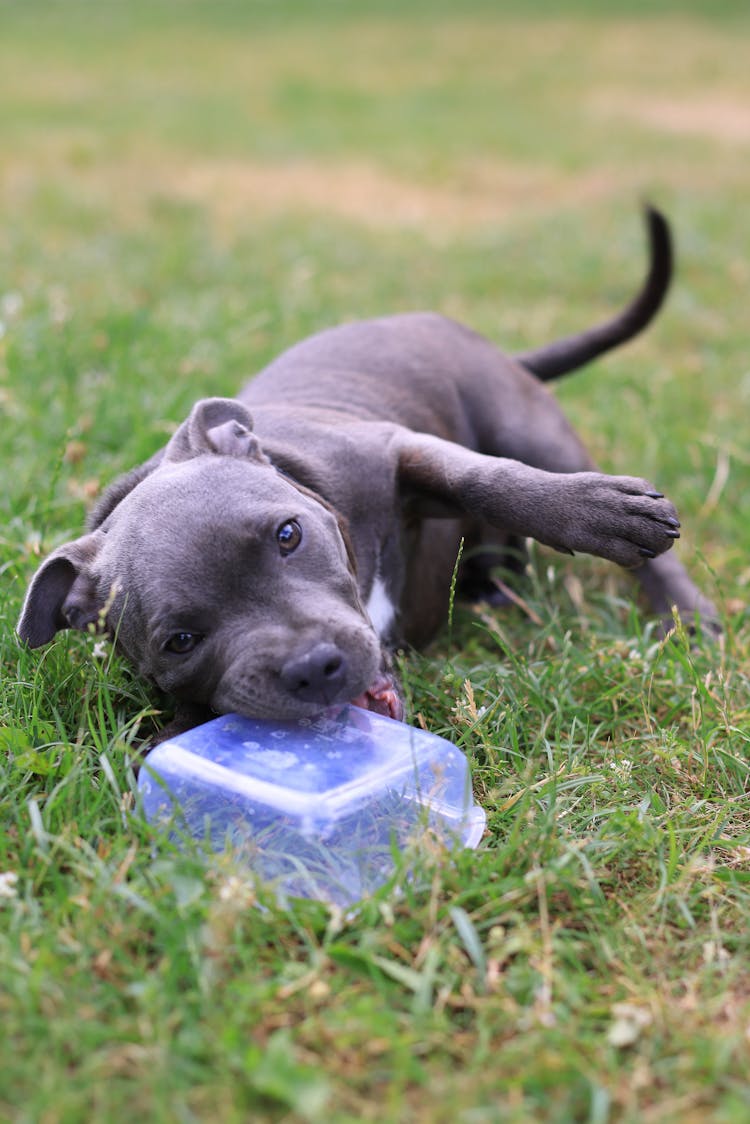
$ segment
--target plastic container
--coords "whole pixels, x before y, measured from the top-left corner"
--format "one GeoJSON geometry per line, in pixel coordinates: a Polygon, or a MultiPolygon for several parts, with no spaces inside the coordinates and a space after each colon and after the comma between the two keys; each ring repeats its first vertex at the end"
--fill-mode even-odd
{"type": "Polygon", "coordinates": [[[463,754],[447,740],[385,717],[348,705],[328,710],[311,719],[280,723],[228,714],[163,743],[147,754],[138,780],[146,818],[169,827],[177,838],[188,836],[208,842],[215,851],[230,848],[264,880],[274,883],[280,899],[290,896],[318,898],[342,905],[351,904],[375,890],[392,875],[399,852],[435,834],[447,846],[477,847],[485,825],[484,811],[473,803],[468,764],[463,754]]]}

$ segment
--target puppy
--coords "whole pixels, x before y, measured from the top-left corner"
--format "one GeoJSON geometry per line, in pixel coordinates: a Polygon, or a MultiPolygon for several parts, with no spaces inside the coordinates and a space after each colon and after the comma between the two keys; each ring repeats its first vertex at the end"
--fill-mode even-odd
{"type": "Polygon", "coordinates": [[[597,554],[633,571],[658,614],[716,614],[669,550],[680,531],[673,505],[649,483],[637,477],[600,474],[544,384],[636,335],[658,311],[671,279],[671,247],[668,226],[659,212],[647,211],[651,266],[640,292],[617,317],[582,333],[509,358],[471,330],[434,313],[416,313],[346,324],[317,334],[286,351],[233,398],[200,400],[164,449],[113,485],[94,509],[86,534],[58,548],[41,566],[30,584],[18,626],[19,636],[33,647],[47,643],[60,628],[89,629],[101,621],[136,668],[181,703],[176,725],[186,726],[217,711],[289,720],[349,700],[401,719],[403,710],[388,656],[395,644],[424,645],[444,621],[460,543],[465,542],[465,578],[475,596],[492,590],[490,569],[530,537],[564,552],[597,554]]]}

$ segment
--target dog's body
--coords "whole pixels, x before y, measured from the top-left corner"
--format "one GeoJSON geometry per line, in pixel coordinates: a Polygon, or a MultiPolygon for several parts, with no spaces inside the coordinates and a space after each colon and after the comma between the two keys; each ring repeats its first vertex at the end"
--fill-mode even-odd
{"type": "Polygon", "coordinates": [[[350,699],[400,717],[400,701],[388,672],[387,652],[396,642],[423,644],[443,622],[460,542],[467,544],[468,576],[475,591],[489,587],[489,567],[528,536],[564,551],[597,554],[634,570],[657,613],[714,614],[674,557],[665,555],[679,528],[672,505],[641,479],[600,475],[541,380],[564,373],[634,334],[654,315],[668,286],[670,267],[668,231],[658,215],[650,213],[652,267],[642,292],[618,318],[577,337],[510,359],[474,333],[435,314],[415,314],[355,323],[320,333],[290,349],[253,380],[237,398],[200,401],[164,450],[111,488],[93,514],[87,535],[54,551],[32,581],[19,624],[19,635],[33,645],[44,643],[61,627],[85,628],[102,619],[139,671],[189,705],[277,718],[302,716],[331,703],[350,699]]]}

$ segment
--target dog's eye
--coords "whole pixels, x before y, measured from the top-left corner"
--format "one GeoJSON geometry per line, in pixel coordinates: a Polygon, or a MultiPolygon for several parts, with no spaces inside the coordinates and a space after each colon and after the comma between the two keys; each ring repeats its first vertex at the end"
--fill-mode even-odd
{"type": "Polygon", "coordinates": [[[276,539],[282,554],[287,555],[293,552],[299,545],[302,539],[302,532],[299,523],[295,520],[289,520],[279,526],[276,532],[276,539]]]}
{"type": "Polygon", "coordinates": [[[164,646],[164,650],[174,654],[180,655],[189,653],[195,648],[202,638],[200,634],[185,631],[176,633],[168,639],[164,646]]]}

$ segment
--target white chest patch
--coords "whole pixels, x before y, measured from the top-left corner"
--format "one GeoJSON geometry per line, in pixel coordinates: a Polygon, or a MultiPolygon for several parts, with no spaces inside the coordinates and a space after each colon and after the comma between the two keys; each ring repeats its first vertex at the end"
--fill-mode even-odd
{"type": "Polygon", "coordinates": [[[384,637],[388,635],[395,618],[395,608],[388,594],[384,583],[380,576],[376,574],[366,605],[367,612],[379,636],[384,637]]]}

